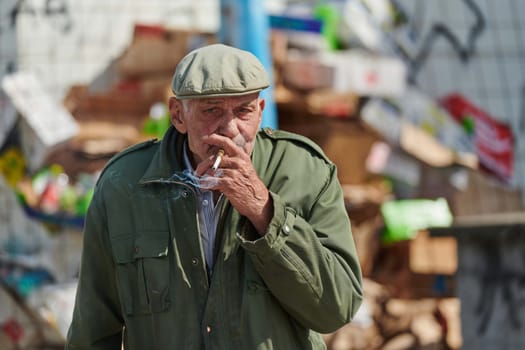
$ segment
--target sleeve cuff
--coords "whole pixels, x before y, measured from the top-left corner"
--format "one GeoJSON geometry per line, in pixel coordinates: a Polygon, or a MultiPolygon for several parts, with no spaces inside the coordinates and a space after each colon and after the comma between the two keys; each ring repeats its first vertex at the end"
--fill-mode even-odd
{"type": "Polygon", "coordinates": [[[256,255],[260,258],[270,256],[278,252],[283,246],[290,235],[293,234],[296,214],[295,210],[286,206],[278,195],[272,192],[270,192],[273,202],[274,211],[273,216],[268,226],[267,231],[264,236],[252,241],[245,238],[240,235],[237,235],[241,245],[245,250],[256,255]]]}

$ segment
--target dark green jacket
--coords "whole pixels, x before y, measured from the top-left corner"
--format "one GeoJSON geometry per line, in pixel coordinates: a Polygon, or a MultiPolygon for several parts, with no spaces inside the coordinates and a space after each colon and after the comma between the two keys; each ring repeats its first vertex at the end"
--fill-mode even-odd
{"type": "Polygon", "coordinates": [[[66,349],[120,349],[122,337],[127,350],[267,349],[288,350],[325,349],[320,333],[332,332],[351,320],[362,300],[361,273],[335,167],[313,143],[298,135],[266,129],[258,134],[252,157],[257,173],[271,191],[274,207],[274,215],[265,236],[259,239],[250,223],[228,204],[223,207],[218,230],[215,265],[211,279],[207,273],[200,242],[195,191],[184,179],[180,150],[184,137],[171,128],[161,142],[151,141],[133,147],[112,158],[101,175],[85,223],[82,262],[73,319],[68,336],[66,349]]]}

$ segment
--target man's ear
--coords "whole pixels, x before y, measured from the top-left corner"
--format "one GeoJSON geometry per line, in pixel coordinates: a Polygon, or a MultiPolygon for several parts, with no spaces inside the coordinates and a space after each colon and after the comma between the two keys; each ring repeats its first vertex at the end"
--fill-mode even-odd
{"type": "Polygon", "coordinates": [[[172,124],[179,132],[183,134],[187,132],[187,129],[183,113],[183,108],[182,101],[173,96],[169,98],[169,109],[170,119],[172,124]]]}
{"type": "MultiPolygon", "coordinates": [[[[259,104],[259,125],[262,121],[262,114],[264,110],[265,106],[265,99],[261,98],[260,98],[258,102],[259,104]]],[[[260,128],[260,125],[259,126],[260,128]]]]}
{"type": "Polygon", "coordinates": [[[259,101],[259,106],[261,114],[262,114],[263,110],[264,112],[265,104],[265,100],[264,98],[260,98],[259,101]]]}

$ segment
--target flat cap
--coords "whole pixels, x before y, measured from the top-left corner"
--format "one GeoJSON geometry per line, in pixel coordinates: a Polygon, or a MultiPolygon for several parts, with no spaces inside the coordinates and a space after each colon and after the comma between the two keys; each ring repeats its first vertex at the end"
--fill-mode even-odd
{"type": "Polygon", "coordinates": [[[266,88],[270,85],[268,76],[261,62],[250,52],[222,44],[213,44],[191,51],[178,64],[172,80],[172,89],[176,97],[180,99],[236,96],[257,92],[266,88]]]}

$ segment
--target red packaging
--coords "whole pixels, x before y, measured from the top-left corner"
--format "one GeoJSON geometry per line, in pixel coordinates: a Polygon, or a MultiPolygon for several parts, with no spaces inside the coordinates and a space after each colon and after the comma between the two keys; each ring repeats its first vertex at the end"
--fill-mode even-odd
{"type": "Polygon", "coordinates": [[[497,120],[486,112],[473,104],[463,96],[459,94],[451,94],[442,98],[440,102],[459,123],[465,126],[471,126],[473,134],[475,147],[481,167],[505,182],[510,182],[513,174],[514,162],[514,142],[511,128],[507,125],[497,120]]]}
{"type": "Polygon", "coordinates": [[[18,344],[20,341],[24,336],[24,330],[20,323],[16,319],[12,318],[10,318],[2,324],[0,326],[0,330],[4,332],[15,344],[18,344]]]}

